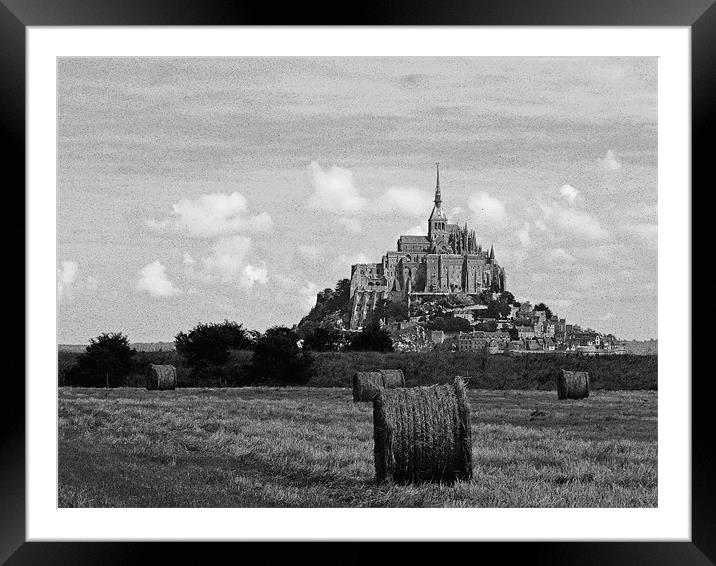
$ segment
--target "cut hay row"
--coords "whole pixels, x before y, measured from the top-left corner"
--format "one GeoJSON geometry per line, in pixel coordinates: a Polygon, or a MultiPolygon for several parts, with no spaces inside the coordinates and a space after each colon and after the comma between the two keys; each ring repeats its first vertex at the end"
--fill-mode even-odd
{"type": "Polygon", "coordinates": [[[401,369],[394,369],[384,370],[382,369],[374,372],[356,372],[353,377],[353,402],[363,402],[372,401],[380,389],[385,388],[405,387],[405,378],[401,369]]]}
{"type": "Polygon", "coordinates": [[[172,365],[160,365],[150,364],[147,370],[146,379],[146,388],[149,390],[174,390],[176,387],[176,368],[172,365]]]}
{"type": "Polygon", "coordinates": [[[374,400],[374,450],[376,477],[378,481],[390,479],[398,483],[426,481],[435,482],[450,482],[472,478],[472,462],[470,420],[470,409],[463,380],[457,377],[452,384],[410,388],[381,389],[374,400]]]}
{"type": "Polygon", "coordinates": [[[589,396],[589,373],[580,371],[570,371],[561,369],[557,375],[557,391],[559,400],[570,399],[581,399],[589,396]]]}

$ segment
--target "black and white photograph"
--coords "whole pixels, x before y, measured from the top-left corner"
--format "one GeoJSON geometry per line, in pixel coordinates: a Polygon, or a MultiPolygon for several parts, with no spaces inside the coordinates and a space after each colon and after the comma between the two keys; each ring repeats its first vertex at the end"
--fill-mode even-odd
{"type": "Polygon", "coordinates": [[[658,508],[658,204],[657,57],[57,57],[57,266],[58,506],[90,508],[291,507],[658,508]]]}

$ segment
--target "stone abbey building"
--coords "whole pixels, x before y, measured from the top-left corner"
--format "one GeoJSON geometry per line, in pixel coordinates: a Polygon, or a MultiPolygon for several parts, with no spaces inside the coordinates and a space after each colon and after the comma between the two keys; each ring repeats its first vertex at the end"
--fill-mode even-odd
{"type": "Polygon", "coordinates": [[[467,225],[450,224],[443,210],[438,166],[434,205],[428,220],[428,236],[403,235],[397,240],[397,251],[388,251],[380,263],[356,264],[352,266],[350,295],[350,328],[355,329],[362,327],[365,318],[381,300],[385,299],[410,305],[411,299],[420,296],[437,296],[458,293],[478,295],[487,290],[502,292],[506,287],[505,270],[496,263],[493,247],[489,252],[478,246],[474,230],[468,230],[467,225]]]}

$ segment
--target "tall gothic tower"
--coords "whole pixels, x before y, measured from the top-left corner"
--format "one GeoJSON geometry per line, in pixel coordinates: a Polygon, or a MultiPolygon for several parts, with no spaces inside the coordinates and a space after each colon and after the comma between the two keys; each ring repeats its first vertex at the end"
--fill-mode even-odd
{"type": "Polygon", "coordinates": [[[439,177],[439,163],[436,163],[437,175],[434,204],[435,203],[428,221],[428,235],[430,240],[434,241],[438,236],[447,234],[447,228],[448,220],[442,209],[441,191],[439,177]]]}

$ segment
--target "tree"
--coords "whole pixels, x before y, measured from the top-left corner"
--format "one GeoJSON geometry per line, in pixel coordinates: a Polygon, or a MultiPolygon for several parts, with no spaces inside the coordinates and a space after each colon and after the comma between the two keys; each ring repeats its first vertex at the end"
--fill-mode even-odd
{"type": "Polygon", "coordinates": [[[386,352],[393,351],[393,347],[392,340],[389,334],[385,329],[381,328],[377,321],[364,326],[363,330],[359,333],[353,336],[348,347],[349,350],[358,351],[373,351],[386,352]]]}
{"type": "Polygon", "coordinates": [[[318,326],[310,331],[305,333],[303,347],[307,350],[320,352],[327,351],[336,350],[341,342],[341,336],[340,332],[322,326],[318,326]]]}
{"type": "Polygon", "coordinates": [[[299,337],[294,329],[281,326],[275,326],[267,330],[258,340],[256,344],[250,369],[253,379],[258,382],[281,384],[304,384],[310,379],[310,369],[313,362],[312,354],[298,347],[299,337]]]}
{"type": "Polygon", "coordinates": [[[543,303],[539,303],[539,304],[535,306],[533,310],[536,311],[545,311],[546,317],[547,319],[551,319],[553,315],[552,311],[551,310],[548,306],[543,303]]]}
{"type": "Polygon", "coordinates": [[[382,320],[386,323],[397,321],[403,321],[408,319],[408,313],[407,304],[394,302],[386,299],[383,299],[377,303],[375,307],[368,315],[364,324],[364,326],[369,326],[377,324],[382,320]]]}
{"type": "Polygon", "coordinates": [[[488,307],[484,312],[478,316],[486,318],[504,319],[510,314],[511,310],[510,306],[506,303],[500,301],[494,300],[490,300],[488,303],[488,307]]]}
{"type": "Polygon", "coordinates": [[[80,385],[94,387],[116,387],[124,384],[124,380],[131,370],[133,358],[136,352],[130,347],[128,337],[119,331],[115,333],[104,333],[95,338],[91,339],[84,354],[80,355],[76,367],[69,371],[66,378],[66,382],[71,385],[80,385]]]}
{"type": "Polygon", "coordinates": [[[229,355],[229,350],[235,350],[248,349],[252,346],[251,335],[243,328],[242,324],[226,320],[220,323],[199,324],[187,334],[180,331],[175,338],[175,348],[187,361],[190,365],[195,366],[203,364],[222,365],[227,362],[229,355]]]}

